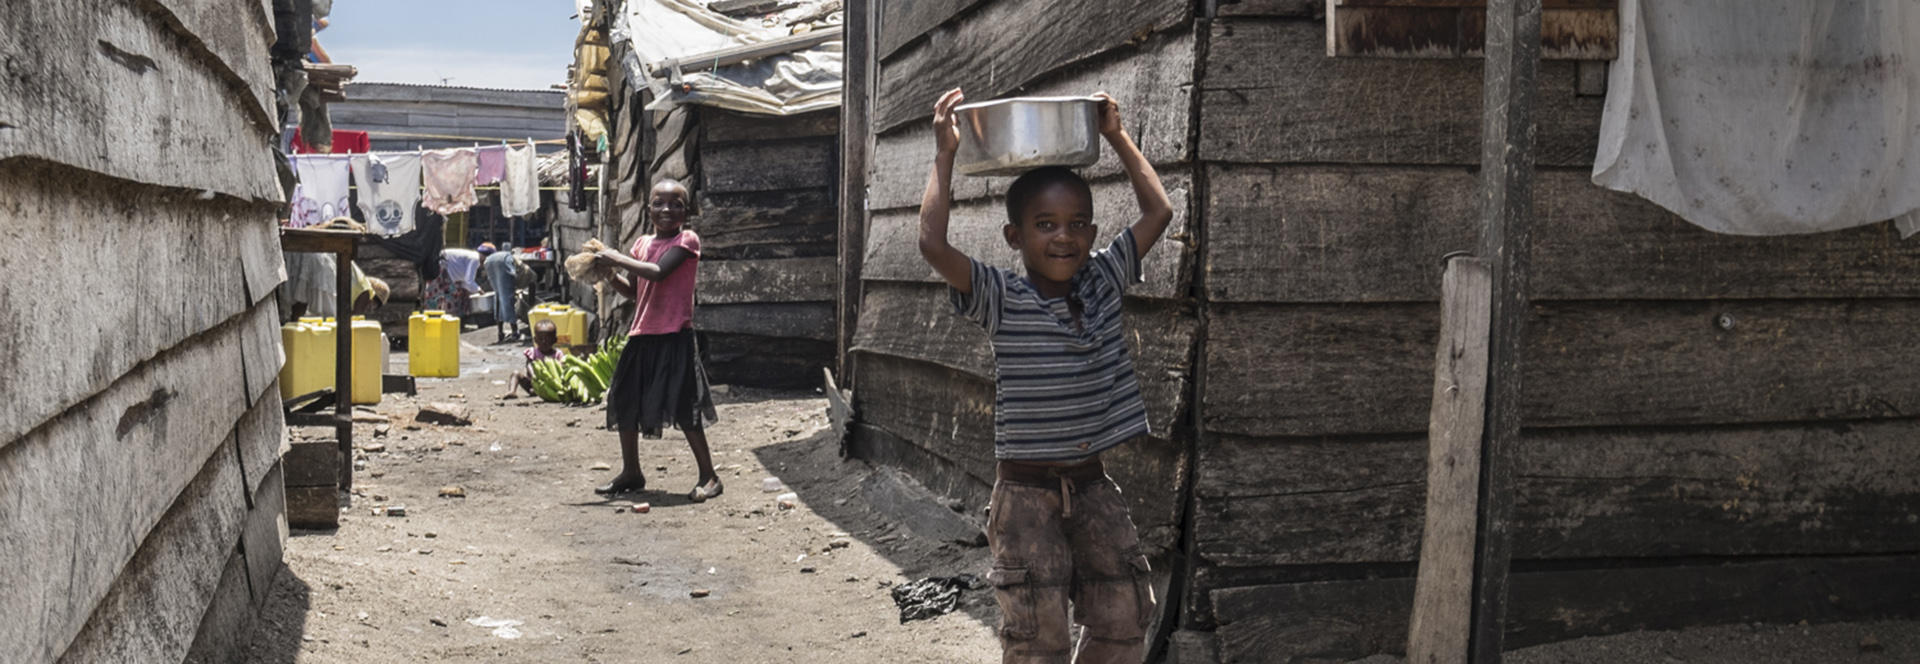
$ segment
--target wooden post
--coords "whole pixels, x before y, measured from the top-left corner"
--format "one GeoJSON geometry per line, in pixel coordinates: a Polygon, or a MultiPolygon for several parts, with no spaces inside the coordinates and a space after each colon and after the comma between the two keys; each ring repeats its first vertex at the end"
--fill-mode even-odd
{"type": "Polygon", "coordinates": [[[1520,434],[1521,353],[1524,323],[1528,310],[1529,221],[1532,215],[1535,121],[1534,114],[1541,40],[1541,0],[1492,0],[1488,3],[1482,161],[1484,229],[1482,255],[1489,263],[1491,287],[1486,431],[1481,451],[1480,502],[1474,578],[1473,629],[1469,642],[1471,660],[1480,663],[1498,663],[1501,657],[1511,549],[1512,459],[1520,434]]]}
{"type": "Polygon", "coordinates": [[[336,430],[342,461],[340,468],[340,491],[350,493],[352,486],[352,347],[352,310],[353,298],[352,260],[355,256],[354,243],[346,242],[336,253],[336,383],[335,394],[337,423],[336,430]]]}
{"type": "Polygon", "coordinates": [[[870,153],[870,96],[872,87],[873,19],[874,0],[853,0],[846,9],[844,29],[843,86],[840,131],[840,212],[837,232],[839,275],[837,298],[837,341],[836,364],[841,384],[853,387],[849,353],[857,327],[862,290],[861,277],[865,243],[867,214],[867,172],[870,153]]]}
{"type": "Polygon", "coordinates": [[[1431,414],[1425,523],[1408,647],[1408,664],[1456,664],[1465,661],[1471,614],[1474,552],[1487,386],[1491,283],[1486,261],[1461,255],[1450,259],[1443,278],[1441,335],[1438,347],[1431,414]]]}
{"type": "MultiPolygon", "coordinates": [[[[1409,650],[1412,662],[1493,664],[1501,661],[1511,545],[1512,457],[1519,440],[1520,353],[1528,301],[1528,221],[1532,213],[1532,180],[1541,11],[1541,0],[1491,0],[1487,1],[1482,156],[1484,230],[1480,255],[1488,270],[1486,391],[1478,458],[1471,559],[1438,553],[1429,561],[1425,546],[1458,547],[1460,521],[1435,522],[1459,516],[1461,506],[1435,504],[1459,488],[1450,468],[1430,468],[1430,478],[1439,475],[1449,486],[1429,487],[1428,537],[1440,541],[1424,543],[1409,650]],[[1458,617],[1435,612],[1460,609],[1459,581],[1468,580],[1466,634],[1437,632],[1460,629],[1458,617]],[[1457,567],[1470,563],[1470,576],[1457,567]]],[[[1436,461],[1451,458],[1437,435],[1431,455],[1436,461]]],[[[1434,426],[1441,425],[1441,405],[1458,406],[1436,394],[1434,426]]],[[[1450,430],[1472,427],[1451,421],[1450,430]]],[[[1444,338],[1441,353],[1451,353],[1444,338]]],[[[1445,389],[1439,375],[1435,389],[1445,389]]]]}

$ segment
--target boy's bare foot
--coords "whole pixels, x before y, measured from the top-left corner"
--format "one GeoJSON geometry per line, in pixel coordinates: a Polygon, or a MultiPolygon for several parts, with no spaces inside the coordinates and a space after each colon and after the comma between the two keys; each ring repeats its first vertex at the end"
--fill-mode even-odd
{"type": "Polygon", "coordinates": [[[718,478],[713,478],[695,487],[689,494],[689,499],[696,503],[705,501],[708,499],[720,496],[723,492],[724,488],[722,484],[718,478]]]}
{"type": "Polygon", "coordinates": [[[629,492],[636,492],[644,490],[646,483],[644,475],[637,473],[628,474],[624,472],[608,484],[594,489],[595,493],[605,495],[629,492]]]}
{"type": "Polygon", "coordinates": [[[504,400],[509,400],[518,399],[518,394],[511,392],[504,394],[499,396],[498,398],[504,400]]]}

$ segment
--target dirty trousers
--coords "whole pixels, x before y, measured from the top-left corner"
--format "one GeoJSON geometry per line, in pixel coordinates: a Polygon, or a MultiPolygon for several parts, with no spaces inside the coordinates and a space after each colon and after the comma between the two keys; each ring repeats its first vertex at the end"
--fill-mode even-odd
{"type": "Polygon", "coordinates": [[[994,564],[988,578],[1003,616],[1000,631],[1004,664],[1065,663],[1072,654],[1074,663],[1139,662],[1143,656],[1145,629],[1155,614],[1148,565],[1119,489],[1097,460],[1063,469],[1001,461],[993,490],[987,531],[994,564]],[[1070,640],[1069,610],[1073,621],[1084,627],[1076,652],[1070,640]]]}

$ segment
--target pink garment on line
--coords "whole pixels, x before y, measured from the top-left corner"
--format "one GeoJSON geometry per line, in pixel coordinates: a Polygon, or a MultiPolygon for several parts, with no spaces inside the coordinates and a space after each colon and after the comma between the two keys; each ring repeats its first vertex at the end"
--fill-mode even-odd
{"type": "Polygon", "coordinates": [[[504,179],[505,171],[506,145],[490,146],[477,148],[478,165],[474,180],[474,185],[481,186],[497,183],[504,179]]]}
{"type": "Polygon", "coordinates": [[[692,254],[665,279],[657,282],[636,278],[636,314],[629,335],[654,334],[669,334],[691,327],[697,271],[700,253],[700,240],[694,231],[683,229],[677,235],[663,239],[651,234],[636,240],[629,253],[636,259],[655,264],[673,247],[681,247],[692,254]]]}
{"type": "Polygon", "coordinates": [[[422,178],[425,191],[422,204],[434,212],[444,215],[467,211],[476,201],[474,184],[477,156],[474,148],[453,148],[422,152],[422,178]]]}

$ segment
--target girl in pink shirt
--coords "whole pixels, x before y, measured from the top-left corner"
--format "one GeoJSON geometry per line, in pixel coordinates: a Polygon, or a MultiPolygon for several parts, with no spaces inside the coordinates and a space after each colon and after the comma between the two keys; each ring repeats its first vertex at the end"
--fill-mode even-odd
{"type": "Polygon", "coordinates": [[[697,234],[684,228],[690,205],[689,191],[677,181],[665,178],[650,191],[648,212],[656,233],[638,239],[627,254],[610,249],[599,252],[598,263],[621,269],[610,282],[616,291],[636,301],[634,320],[607,394],[608,410],[620,433],[623,471],[608,484],[595,490],[602,494],[644,490],[645,480],[636,455],[639,438],[661,438],[663,426],[673,424],[685,434],[699,468],[699,480],[688,497],[697,503],[721,494],[723,487],[712,465],[703,425],[716,419],[703,368],[699,361],[692,322],[700,244],[697,234]]]}

